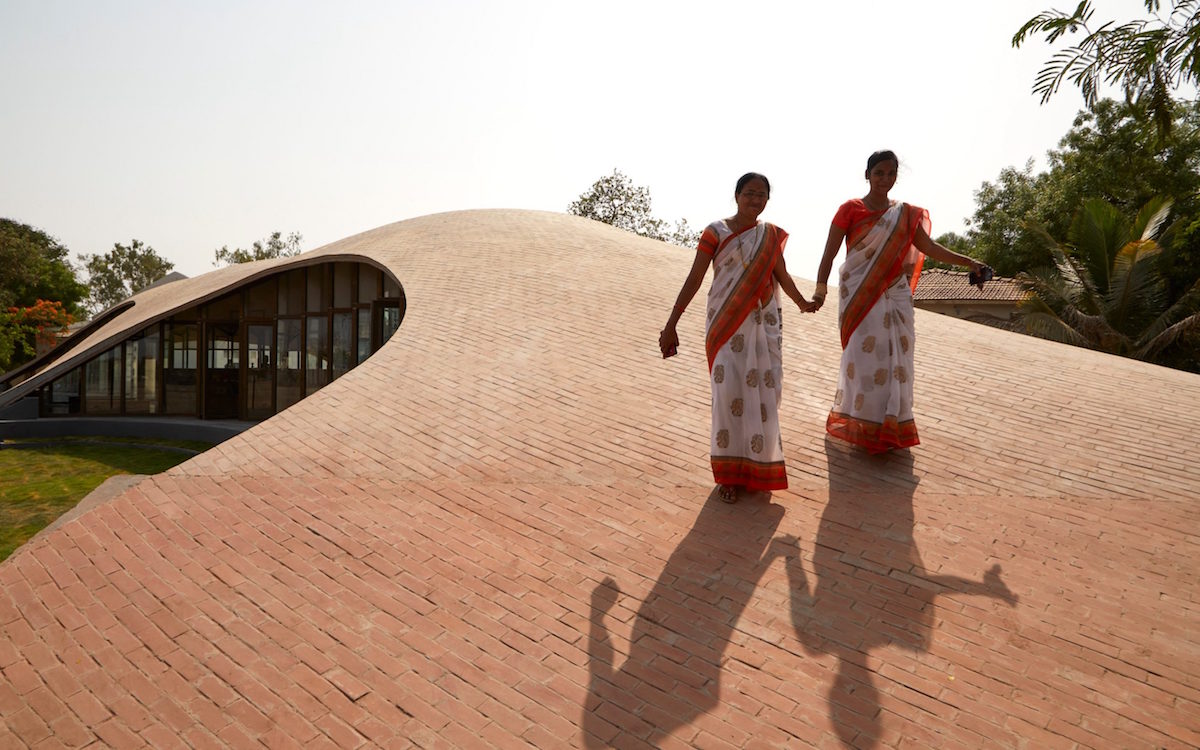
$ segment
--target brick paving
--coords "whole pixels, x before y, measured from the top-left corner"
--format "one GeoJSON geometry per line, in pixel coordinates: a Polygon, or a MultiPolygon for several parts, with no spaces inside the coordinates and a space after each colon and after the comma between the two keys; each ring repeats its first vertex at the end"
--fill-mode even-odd
{"type": "MultiPolygon", "coordinates": [[[[786,315],[783,425],[790,489],[728,506],[714,499],[708,462],[708,397],[699,297],[681,322],[681,356],[663,362],[656,339],[692,254],[572,217],[525,211],[473,211],[423,217],[358,235],[293,260],[345,255],[372,258],[392,270],[404,286],[409,310],[399,333],[369,361],[298,405],[166,473],[120,486],[0,563],[0,747],[397,748],[1186,748],[1200,746],[1200,474],[1195,427],[1200,420],[1200,377],[1041,341],[918,311],[916,410],[922,445],[907,453],[871,458],[823,437],[838,358],[835,305],[813,316],[786,315]]],[[[203,277],[175,284],[175,295],[220,291],[203,277]]]]}

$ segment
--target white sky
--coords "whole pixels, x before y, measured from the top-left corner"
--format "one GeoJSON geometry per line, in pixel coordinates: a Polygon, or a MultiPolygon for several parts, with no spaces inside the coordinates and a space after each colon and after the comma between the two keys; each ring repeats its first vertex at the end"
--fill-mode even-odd
{"type": "MultiPolygon", "coordinates": [[[[789,271],[812,280],[831,217],[842,200],[865,193],[864,161],[877,148],[893,148],[902,159],[901,176],[892,196],[930,209],[934,235],[963,230],[980,184],[1033,157],[1039,171],[1083,104],[1077,90],[1065,88],[1044,107],[1031,92],[1034,76],[1054,51],[1039,38],[1014,51],[1009,39],[1026,20],[1048,8],[1072,9],[1076,0],[923,0],[826,3],[757,1],[393,0],[203,0],[0,0],[0,215],[43,229],[79,253],[101,253],[137,237],[190,277],[211,270],[214,249],[248,245],[274,231],[302,233],[306,250],[401,219],[462,208],[522,208],[560,211],[614,167],[651,192],[654,214],[670,223],[685,217],[695,230],[732,212],[734,182],[746,170],[767,173],[774,192],[763,218],[790,231],[789,271]]],[[[1097,19],[1143,18],[1143,0],[1096,0],[1097,19]]]]}

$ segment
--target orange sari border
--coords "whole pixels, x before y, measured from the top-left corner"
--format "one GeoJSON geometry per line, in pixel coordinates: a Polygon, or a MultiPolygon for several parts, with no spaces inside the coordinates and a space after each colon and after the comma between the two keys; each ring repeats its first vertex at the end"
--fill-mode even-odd
{"type": "Polygon", "coordinates": [[[713,457],[711,460],[715,480],[718,484],[742,487],[752,491],[763,491],[782,490],[788,487],[785,462],[763,463],[755,462],[745,458],[733,457],[713,457]]]}
{"type": "MultiPolygon", "coordinates": [[[[711,373],[717,353],[736,332],[751,312],[774,292],[774,268],[786,245],[788,233],[780,228],[768,223],[761,242],[737,286],[717,312],[706,336],[706,351],[709,369],[711,373]]],[[[713,255],[715,263],[721,250],[736,238],[748,231],[757,230],[757,224],[727,238],[713,255]]]]}
{"type": "MultiPolygon", "coordinates": [[[[911,287],[914,291],[925,257],[912,245],[918,228],[924,226],[927,232],[930,225],[927,210],[902,202],[897,223],[879,251],[879,255],[863,281],[848,302],[841,317],[841,344],[844,349],[848,344],[850,337],[882,294],[904,270],[907,260],[912,258],[911,287]]],[[[846,247],[853,249],[888,211],[870,212],[852,225],[847,233],[846,247]]]]}
{"type": "Polygon", "coordinates": [[[887,417],[882,424],[864,421],[843,413],[831,412],[827,419],[826,429],[829,434],[850,443],[864,448],[873,453],[880,453],[895,449],[917,446],[920,442],[914,420],[899,422],[895,417],[887,417]]]}

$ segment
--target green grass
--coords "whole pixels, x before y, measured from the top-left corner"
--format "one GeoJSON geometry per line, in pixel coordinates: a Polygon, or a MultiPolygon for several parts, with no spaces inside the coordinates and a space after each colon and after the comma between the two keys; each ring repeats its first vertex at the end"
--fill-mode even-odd
{"type": "Polygon", "coordinates": [[[22,544],[76,505],[88,494],[109,477],[120,474],[155,474],[166,470],[209,448],[212,444],[195,442],[106,438],[63,438],[52,440],[32,440],[6,441],[0,452],[0,560],[4,560],[22,544]],[[163,450],[164,447],[185,450],[163,450]]]}

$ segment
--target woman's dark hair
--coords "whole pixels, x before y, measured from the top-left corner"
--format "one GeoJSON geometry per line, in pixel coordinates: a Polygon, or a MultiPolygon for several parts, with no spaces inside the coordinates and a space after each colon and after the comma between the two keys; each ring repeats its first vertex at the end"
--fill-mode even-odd
{"type": "Polygon", "coordinates": [[[760,179],[766,187],[768,199],[770,196],[770,182],[766,176],[755,172],[748,172],[738,179],[735,191],[735,196],[739,196],[743,189],[748,182],[754,179],[760,179]]]}
{"type": "Polygon", "coordinates": [[[898,167],[899,161],[893,150],[881,150],[872,153],[868,159],[865,173],[868,178],[870,173],[874,166],[884,161],[895,161],[898,167]]]}

